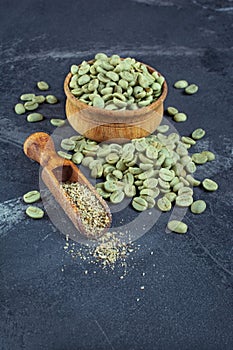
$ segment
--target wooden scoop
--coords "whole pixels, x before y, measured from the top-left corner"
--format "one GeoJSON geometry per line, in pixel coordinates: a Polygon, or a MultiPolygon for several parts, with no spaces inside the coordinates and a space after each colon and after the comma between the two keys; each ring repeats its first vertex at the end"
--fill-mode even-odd
{"type": "Polygon", "coordinates": [[[87,237],[92,239],[96,239],[104,233],[110,227],[112,218],[110,210],[107,204],[97,192],[91,184],[78,168],[72,161],[64,159],[57,155],[52,138],[47,134],[40,131],[29,136],[24,143],[24,153],[30,158],[40,163],[43,168],[42,173],[42,178],[44,182],[57,201],[71,220],[78,231],[87,237]],[[89,189],[99,201],[105,210],[109,221],[105,229],[99,234],[95,232],[91,232],[86,229],[81,221],[79,209],[69,200],[69,198],[65,192],[60,186],[62,182],[68,182],[78,182],[81,184],[86,185],[89,189]]]}

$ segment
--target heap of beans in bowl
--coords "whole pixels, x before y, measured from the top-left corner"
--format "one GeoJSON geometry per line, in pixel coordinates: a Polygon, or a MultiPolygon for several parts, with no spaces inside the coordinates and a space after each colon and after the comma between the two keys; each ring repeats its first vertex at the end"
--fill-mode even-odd
{"type": "Polygon", "coordinates": [[[71,72],[72,76],[70,80],[69,85],[72,94],[80,101],[88,105],[109,110],[135,110],[149,105],[157,100],[160,96],[162,92],[162,88],[164,81],[164,77],[160,75],[157,71],[150,72],[145,64],[141,63],[130,57],[123,59],[118,55],[113,55],[109,57],[103,53],[98,53],[91,62],[84,61],[79,65],[71,65],[71,72]]]}

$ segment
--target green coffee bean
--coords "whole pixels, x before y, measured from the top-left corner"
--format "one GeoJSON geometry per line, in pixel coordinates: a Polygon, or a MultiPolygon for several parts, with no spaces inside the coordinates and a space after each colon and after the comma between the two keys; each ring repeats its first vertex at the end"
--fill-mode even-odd
{"type": "Polygon", "coordinates": [[[139,167],[142,171],[146,171],[153,168],[153,164],[147,164],[141,163],[140,162],[139,167]]]}
{"type": "Polygon", "coordinates": [[[181,138],[182,142],[187,143],[185,144],[195,145],[196,143],[196,141],[189,137],[182,136],[181,138]]]}
{"type": "Polygon", "coordinates": [[[32,113],[27,116],[27,121],[30,122],[37,122],[43,120],[44,117],[43,116],[41,113],[32,113]]]}
{"type": "Polygon", "coordinates": [[[162,167],[159,171],[159,175],[162,180],[166,181],[170,181],[174,178],[175,174],[174,171],[163,168],[162,167]]]}
{"type": "Polygon", "coordinates": [[[119,158],[118,154],[116,153],[110,153],[106,156],[105,160],[106,158],[107,163],[112,164],[116,164],[118,162],[119,158]]]}
{"type": "Polygon", "coordinates": [[[123,177],[123,173],[119,170],[115,170],[111,173],[118,179],[121,180],[123,177]]]}
{"type": "Polygon", "coordinates": [[[26,214],[31,218],[36,219],[41,219],[44,215],[44,211],[41,209],[37,207],[33,206],[29,206],[26,210],[26,214]]]}
{"type": "Polygon", "coordinates": [[[76,65],[72,65],[70,70],[73,75],[77,74],[79,69],[80,68],[76,65]]]}
{"type": "Polygon", "coordinates": [[[173,186],[173,192],[178,192],[180,188],[184,187],[184,184],[181,182],[178,183],[173,186]]]}
{"type": "Polygon", "coordinates": [[[99,194],[100,195],[105,199],[109,198],[111,195],[111,193],[109,192],[104,191],[104,189],[100,188],[96,188],[96,190],[99,194]]]}
{"type": "Polygon", "coordinates": [[[123,191],[119,190],[118,190],[116,191],[115,191],[111,194],[110,199],[111,202],[115,204],[119,203],[123,201],[125,195],[123,191]]]}
{"type": "Polygon", "coordinates": [[[34,97],[35,99],[35,94],[33,93],[26,93],[28,94],[23,94],[20,96],[20,100],[23,101],[31,101],[34,97]]]}
{"type": "Polygon", "coordinates": [[[191,195],[189,194],[181,194],[183,195],[178,195],[176,198],[176,205],[180,206],[181,207],[186,207],[190,206],[193,202],[193,199],[191,195]]]}
{"type": "Polygon", "coordinates": [[[192,177],[193,176],[189,174],[189,175],[186,176],[187,181],[189,182],[191,186],[199,186],[201,182],[201,181],[198,180],[192,177]]]}
{"type": "Polygon", "coordinates": [[[192,161],[196,164],[205,164],[208,160],[207,156],[205,154],[201,153],[194,153],[192,156],[192,161]]]}
{"type": "Polygon", "coordinates": [[[194,162],[191,162],[189,163],[185,166],[187,171],[190,173],[194,173],[196,170],[196,166],[194,162]]]}
{"type": "Polygon", "coordinates": [[[134,197],[136,194],[136,188],[135,186],[128,183],[124,186],[124,191],[126,196],[129,197],[134,197]]]}
{"type": "Polygon", "coordinates": [[[77,164],[81,164],[82,161],[84,157],[82,153],[81,152],[77,152],[73,154],[72,159],[73,163],[77,164]]]}
{"type": "Polygon", "coordinates": [[[171,210],[172,206],[170,201],[165,196],[163,197],[159,199],[158,198],[157,204],[158,208],[162,211],[166,212],[171,210]]]}
{"type": "Polygon", "coordinates": [[[100,178],[102,176],[103,172],[103,166],[101,164],[97,164],[92,168],[91,173],[91,177],[94,178],[100,178]]]}
{"type": "Polygon", "coordinates": [[[86,144],[84,147],[84,148],[86,151],[97,152],[97,151],[99,148],[99,146],[95,144],[86,144]]]}
{"type": "Polygon", "coordinates": [[[139,197],[143,198],[148,204],[148,208],[152,208],[154,207],[156,203],[154,199],[151,197],[149,196],[143,195],[139,197]]]}
{"type": "Polygon", "coordinates": [[[111,181],[106,181],[104,184],[104,189],[108,192],[114,192],[118,190],[117,184],[115,182],[111,181]]]}
{"type": "Polygon", "coordinates": [[[215,156],[213,152],[208,151],[204,151],[200,153],[205,156],[206,156],[208,161],[212,161],[215,160],[215,156]]]}
{"type": "Polygon", "coordinates": [[[144,199],[141,197],[134,197],[133,202],[132,200],[132,205],[135,210],[140,211],[145,211],[148,207],[148,202],[144,199]]]}
{"type": "Polygon", "coordinates": [[[152,189],[156,188],[158,185],[158,179],[150,178],[147,179],[143,181],[143,185],[145,188],[152,189]]]}
{"type": "Polygon", "coordinates": [[[216,191],[218,188],[218,184],[214,181],[210,179],[207,178],[203,180],[202,183],[202,184],[205,190],[206,189],[208,191],[216,191]]]}
{"type": "Polygon", "coordinates": [[[174,220],[170,221],[169,220],[167,227],[170,231],[177,233],[182,234],[186,233],[188,229],[188,226],[184,223],[180,221],[174,220]]]}
{"type": "Polygon", "coordinates": [[[25,103],[24,106],[25,109],[30,111],[33,110],[37,109],[39,106],[40,105],[36,102],[32,101],[29,101],[25,103]]]}
{"type": "MultiPolygon", "coordinates": [[[[150,169],[144,172],[139,174],[138,177],[139,180],[145,180],[154,176],[154,170],[152,169],[150,169]]],[[[142,170],[140,169],[139,169],[140,171],[142,170]]]]}
{"type": "Polygon", "coordinates": [[[190,208],[192,213],[196,214],[200,214],[204,212],[206,208],[206,204],[205,201],[201,200],[196,200],[198,201],[194,201],[191,206],[191,208],[190,208]]]}
{"type": "Polygon", "coordinates": [[[187,120],[187,115],[184,113],[178,113],[174,115],[173,120],[177,122],[183,122],[187,120]]]}
{"type": "Polygon", "coordinates": [[[174,87],[178,89],[183,89],[187,87],[188,86],[188,82],[185,80],[180,80],[174,83],[174,87]]]}
{"type": "Polygon", "coordinates": [[[47,95],[46,98],[45,97],[47,103],[52,104],[56,104],[58,101],[58,99],[53,95],[47,95]]]}
{"type": "Polygon", "coordinates": [[[158,83],[156,82],[151,85],[153,86],[151,86],[154,91],[159,92],[161,89],[161,85],[158,83]]]}
{"type": "Polygon", "coordinates": [[[70,160],[72,159],[72,155],[62,151],[58,151],[57,153],[60,157],[70,160]]]}
{"type": "Polygon", "coordinates": [[[164,133],[165,133],[169,130],[169,126],[167,125],[161,125],[157,128],[157,132],[164,133]]]}
{"type": "Polygon", "coordinates": [[[171,180],[170,185],[172,187],[179,183],[179,178],[176,176],[171,180]]]}
{"type": "Polygon", "coordinates": [[[37,84],[38,89],[41,89],[39,90],[45,91],[49,89],[49,84],[47,82],[43,81],[39,81],[37,84]]]}
{"type": "Polygon", "coordinates": [[[146,157],[148,157],[150,159],[157,159],[158,157],[158,151],[154,146],[150,145],[149,145],[146,150],[146,157]]]}
{"type": "MultiPolygon", "coordinates": [[[[191,196],[193,195],[193,191],[192,188],[188,187],[184,185],[184,187],[181,187],[178,191],[178,196],[185,195],[191,195],[191,196]]],[[[188,184],[189,186],[189,183],[188,184]]]]}
{"type": "Polygon", "coordinates": [[[37,201],[41,198],[40,193],[39,191],[35,190],[28,192],[25,194],[24,193],[23,199],[25,203],[33,203],[37,201]]]}
{"type": "Polygon", "coordinates": [[[133,182],[135,183],[134,184],[137,186],[142,186],[143,184],[143,180],[137,180],[133,182]]]}
{"type": "Polygon", "coordinates": [[[62,119],[52,118],[50,121],[51,124],[56,127],[60,127],[64,126],[66,121],[62,119]]]}
{"type": "Polygon", "coordinates": [[[84,157],[81,164],[86,167],[90,166],[88,165],[95,159],[91,156],[87,156],[89,157],[84,157]]]}
{"type": "Polygon", "coordinates": [[[33,96],[32,101],[37,103],[40,104],[44,103],[45,101],[45,96],[41,95],[38,95],[34,97],[33,96]]]}
{"type": "Polygon", "coordinates": [[[101,97],[97,96],[93,98],[93,106],[96,107],[100,108],[104,108],[105,104],[103,99],[101,97]]]}
{"type": "Polygon", "coordinates": [[[132,173],[128,173],[124,175],[122,181],[127,184],[133,185],[134,181],[134,175],[133,177],[132,173]]]}
{"type": "Polygon", "coordinates": [[[168,190],[169,188],[170,190],[170,186],[169,182],[165,181],[160,178],[158,179],[158,183],[160,187],[160,188],[168,190]]]}
{"type": "Polygon", "coordinates": [[[192,132],[192,137],[194,140],[198,140],[204,137],[205,135],[205,130],[204,130],[200,128],[197,129],[192,132]]]}
{"type": "Polygon", "coordinates": [[[196,84],[192,84],[188,86],[185,88],[185,93],[190,95],[195,94],[198,90],[198,86],[196,84]]]}
{"type": "Polygon", "coordinates": [[[116,164],[116,169],[122,171],[122,172],[126,170],[127,168],[126,164],[121,160],[119,160],[116,164]]]}
{"type": "Polygon", "coordinates": [[[182,183],[183,183],[185,187],[189,187],[190,185],[190,184],[184,177],[180,176],[179,178],[182,183]]]}
{"type": "Polygon", "coordinates": [[[75,141],[68,139],[63,139],[61,142],[61,147],[65,150],[71,151],[69,150],[74,150],[74,149],[76,145],[75,141]]]}
{"type": "Polygon", "coordinates": [[[177,108],[173,107],[169,107],[168,106],[167,111],[170,116],[174,116],[179,112],[177,108]]]}
{"type": "Polygon", "coordinates": [[[147,196],[151,196],[149,197],[155,198],[156,194],[157,193],[153,190],[149,188],[145,188],[143,187],[140,191],[140,196],[146,195],[147,196]]]}
{"type": "Polygon", "coordinates": [[[181,159],[180,160],[181,164],[184,166],[185,166],[192,161],[192,158],[190,156],[186,155],[184,157],[183,155],[181,159]]]}
{"type": "Polygon", "coordinates": [[[90,69],[90,65],[86,62],[83,62],[79,68],[78,73],[80,77],[81,74],[81,77],[88,74],[85,73],[88,73],[90,69]]]}
{"type": "Polygon", "coordinates": [[[173,192],[169,192],[165,194],[164,197],[168,199],[171,203],[175,201],[177,195],[175,195],[177,194],[173,192]]]}
{"type": "Polygon", "coordinates": [[[17,105],[16,103],[14,110],[15,108],[15,113],[19,115],[24,114],[26,111],[24,105],[20,103],[18,103],[17,105]]]}
{"type": "Polygon", "coordinates": [[[120,79],[118,83],[120,87],[121,87],[125,90],[127,90],[129,84],[128,81],[124,80],[125,79],[120,79]]]}

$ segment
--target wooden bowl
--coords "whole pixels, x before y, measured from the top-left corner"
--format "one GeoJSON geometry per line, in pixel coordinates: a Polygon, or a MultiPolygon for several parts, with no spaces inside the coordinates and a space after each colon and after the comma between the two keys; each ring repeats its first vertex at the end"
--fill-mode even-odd
{"type": "MultiPolygon", "coordinates": [[[[70,72],[66,77],[64,83],[64,90],[67,97],[66,102],[66,112],[67,118],[72,127],[79,133],[90,139],[100,142],[110,140],[117,139],[118,142],[124,142],[124,139],[131,139],[144,137],[154,132],[161,122],[163,115],[164,107],[163,103],[167,95],[167,85],[165,80],[163,84],[161,96],[156,101],[145,107],[143,107],[137,110],[112,111],[90,106],[78,100],[70,91],[69,84],[72,75],[70,72]]],[[[157,70],[147,65],[146,66],[151,73],[157,70]]],[[[93,61],[88,62],[92,63],[93,61]]]]}

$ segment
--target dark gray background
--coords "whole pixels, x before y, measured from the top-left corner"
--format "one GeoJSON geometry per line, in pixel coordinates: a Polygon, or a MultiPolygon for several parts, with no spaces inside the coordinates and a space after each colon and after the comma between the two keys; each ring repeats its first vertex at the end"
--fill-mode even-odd
{"type": "MultiPolygon", "coordinates": [[[[232,327],[232,209],[233,199],[231,186],[233,174],[232,135],[233,9],[233,1],[131,0],[119,1],[107,0],[51,1],[37,0],[12,1],[0,0],[0,84],[1,171],[0,212],[1,219],[0,246],[0,349],[55,350],[119,350],[123,349],[134,350],[173,350],[214,349],[229,350],[233,348],[232,327]],[[194,150],[211,149],[216,155],[216,161],[203,166],[199,172],[199,178],[212,177],[219,183],[219,190],[214,193],[206,193],[201,190],[195,191],[197,198],[204,198],[207,203],[207,211],[199,217],[187,212],[184,220],[189,226],[189,232],[183,236],[165,233],[165,227],[169,216],[164,214],[152,229],[138,241],[140,249],[129,257],[128,275],[121,280],[122,269],[118,267],[113,272],[89,265],[79,259],[73,260],[64,251],[64,237],[51,223],[48,217],[36,222],[26,218],[24,212],[26,207],[20,199],[24,193],[39,186],[39,165],[27,159],[22,150],[23,141],[31,132],[44,131],[52,133],[54,129],[47,118],[44,122],[32,124],[27,123],[24,116],[17,116],[12,109],[22,92],[36,91],[35,82],[44,78],[52,85],[51,91],[60,98],[61,104],[42,108],[46,116],[64,117],[64,104],[63,81],[70,65],[92,57],[100,51],[134,57],[155,67],[164,74],[170,87],[165,106],[174,105],[188,114],[188,123],[176,125],[179,132],[188,135],[194,128],[203,127],[207,132],[206,136],[194,150]],[[184,78],[201,86],[198,94],[190,97],[172,88],[173,81],[184,78]]],[[[130,210],[120,215],[132,215],[130,210]]]]}

